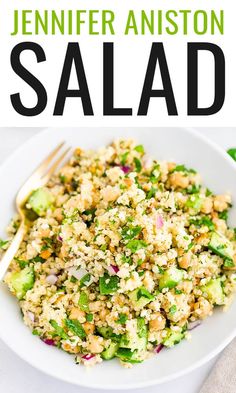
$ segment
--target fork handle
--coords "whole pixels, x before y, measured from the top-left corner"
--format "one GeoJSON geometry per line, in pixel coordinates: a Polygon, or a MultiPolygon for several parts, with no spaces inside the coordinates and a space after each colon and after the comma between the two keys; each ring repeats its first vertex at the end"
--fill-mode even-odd
{"type": "Polygon", "coordinates": [[[10,245],[0,262],[0,281],[2,281],[9,267],[9,266],[17,252],[23,239],[25,232],[25,225],[24,221],[22,221],[10,245]]]}

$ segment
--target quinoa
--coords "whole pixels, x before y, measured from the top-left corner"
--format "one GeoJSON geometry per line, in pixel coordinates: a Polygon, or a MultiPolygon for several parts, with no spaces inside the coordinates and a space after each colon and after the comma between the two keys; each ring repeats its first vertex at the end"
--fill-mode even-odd
{"type": "MultiPolygon", "coordinates": [[[[175,163],[155,160],[147,156],[142,145],[138,145],[132,140],[119,140],[97,151],[83,151],[77,148],[68,164],[52,177],[46,186],[32,194],[25,207],[28,220],[27,232],[5,278],[11,292],[18,298],[25,324],[48,345],[54,345],[75,356],[78,364],[93,365],[117,356],[125,367],[144,361],[161,346],[172,347],[189,336],[190,325],[211,315],[215,307],[228,305],[235,290],[236,241],[234,231],[227,226],[227,213],[232,204],[230,195],[215,195],[202,184],[200,176],[196,171],[175,163]]],[[[9,227],[9,243],[18,225],[17,217],[9,227]]]]}

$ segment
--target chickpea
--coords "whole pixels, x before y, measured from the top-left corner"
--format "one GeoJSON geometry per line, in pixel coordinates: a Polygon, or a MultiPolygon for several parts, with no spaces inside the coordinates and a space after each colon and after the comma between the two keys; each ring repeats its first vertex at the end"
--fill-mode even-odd
{"type": "Polygon", "coordinates": [[[102,338],[94,335],[92,335],[89,340],[89,342],[87,346],[87,349],[92,353],[101,353],[103,350],[104,349],[102,344],[103,340],[102,338]]]}
{"type": "Polygon", "coordinates": [[[83,327],[85,331],[85,332],[87,335],[92,334],[93,334],[95,329],[95,325],[89,322],[85,322],[83,325],[83,327]]]}
{"type": "Polygon", "coordinates": [[[156,313],[152,315],[156,318],[150,321],[149,320],[149,325],[150,331],[157,331],[161,330],[165,328],[166,321],[164,316],[159,312],[156,313]]]}
{"type": "Polygon", "coordinates": [[[231,197],[228,195],[217,195],[214,199],[214,209],[219,212],[223,212],[223,211],[228,209],[229,205],[231,202],[231,197]]]}
{"type": "Polygon", "coordinates": [[[76,307],[73,307],[71,310],[70,315],[70,319],[75,319],[80,320],[78,321],[82,323],[86,321],[85,314],[86,316],[85,312],[76,307]]]}
{"type": "Polygon", "coordinates": [[[178,187],[183,188],[187,188],[189,185],[189,181],[188,177],[183,174],[179,172],[174,172],[176,173],[171,174],[170,179],[170,184],[176,188],[178,187]]]}
{"type": "Polygon", "coordinates": [[[201,212],[205,214],[210,214],[213,208],[213,202],[211,198],[209,197],[206,198],[202,201],[201,212]]]}
{"type": "Polygon", "coordinates": [[[189,266],[191,266],[192,253],[193,252],[189,251],[183,255],[179,260],[179,262],[178,262],[180,267],[184,269],[188,269],[189,266]]]}
{"type": "Polygon", "coordinates": [[[210,314],[212,310],[212,306],[209,302],[208,300],[203,297],[200,297],[196,303],[194,305],[194,316],[198,318],[204,319],[205,318],[210,314]]]}

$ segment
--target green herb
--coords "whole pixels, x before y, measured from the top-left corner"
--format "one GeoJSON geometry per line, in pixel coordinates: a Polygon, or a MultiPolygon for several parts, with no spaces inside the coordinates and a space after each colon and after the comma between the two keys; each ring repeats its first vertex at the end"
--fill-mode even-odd
{"type": "Polygon", "coordinates": [[[154,296],[145,288],[140,288],[137,293],[137,300],[138,300],[142,297],[144,297],[150,300],[154,300],[154,296]]]}
{"type": "Polygon", "coordinates": [[[7,245],[9,241],[5,241],[1,239],[0,240],[0,249],[5,247],[7,245]]]}
{"type": "Polygon", "coordinates": [[[55,320],[51,320],[49,321],[51,325],[54,329],[57,336],[61,337],[63,339],[67,340],[69,337],[68,336],[62,327],[58,325],[58,324],[55,320]]]}
{"type": "Polygon", "coordinates": [[[18,263],[21,269],[24,269],[29,263],[29,261],[21,260],[19,258],[15,257],[14,260],[16,260],[18,263]]]}
{"type": "Polygon", "coordinates": [[[93,320],[93,314],[90,313],[86,315],[86,321],[88,322],[92,322],[93,320]]]}
{"type": "Polygon", "coordinates": [[[144,271],[139,271],[138,273],[141,278],[145,273],[144,271]]]}
{"type": "Polygon", "coordinates": [[[120,324],[125,324],[128,318],[126,314],[121,313],[120,315],[119,313],[119,317],[117,321],[116,322],[120,324]]]}
{"type": "Polygon", "coordinates": [[[107,245],[106,244],[102,244],[104,245],[101,245],[100,250],[102,250],[104,253],[107,249],[107,245]]]}
{"type": "Polygon", "coordinates": [[[185,165],[177,165],[175,168],[170,171],[170,173],[179,172],[183,172],[196,174],[196,171],[194,169],[190,168],[186,168],[185,165]]]}
{"type": "Polygon", "coordinates": [[[127,227],[128,226],[124,227],[123,226],[121,234],[123,239],[126,240],[130,240],[139,235],[142,229],[141,226],[133,226],[127,227]]]}
{"type": "Polygon", "coordinates": [[[228,219],[228,212],[226,209],[225,211],[218,213],[219,218],[224,220],[227,221],[228,219]]]}
{"type": "Polygon", "coordinates": [[[126,247],[133,253],[134,253],[140,249],[145,248],[147,247],[147,243],[146,242],[142,240],[134,239],[135,240],[131,240],[127,243],[126,247]]]}
{"type": "Polygon", "coordinates": [[[150,199],[155,196],[156,192],[157,192],[157,188],[151,187],[151,188],[147,194],[146,198],[149,199],[150,199]]]}
{"type": "Polygon", "coordinates": [[[117,291],[119,284],[119,278],[116,276],[109,276],[109,274],[105,273],[103,277],[100,277],[99,282],[99,286],[100,294],[104,295],[111,294],[117,291]]]}
{"type": "Polygon", "coordinates": [[[173,313],[174,315],[177,310],[177,306],[176,305],[172,305],[169,310],[169,314],[173,315],[173,313]]]}
{"type": "Polygon", "coordinates": [[[60,180],[62,184],[65,184],[66,182],[66,177],[64,175],[60,174],[59,177],[60,180]]]}
{"type": "Polygon", "coordinates": [[[186,203],[186,207],[194,209],[195,211],[199,211],[201,207],[202,203],[202,200],[200,196],[198,195],[200,194],[194,194],[190,197],[189,198],[186,203]]]}
{"type": "Polygon", "coordinates": [[[83,212],[83,214],[85,214],[87,216],[92,215],[94,217],[96,210],[95,208],[91,208],[93,209],[88,209],[83,212]]]}
{"type": "Polygon", "coordinates": [[[143,145],[138,145],[133,149],[136,151],[140,153],[144,153],[144,149],[143,145]]]}
{"type": "Polygon", "coordinates": [[[126,152],[125,153],[121,155],[121,159],[120,160],[122,166],[123,164],[123,167],[126,163],[129,153],[128,151],[126,152]]]}
{"type": "Polygon", "coordinates": [[[197,226],[197,227],[201,227],[202,225],[207,226],[212,232],[215,228],[215,226],[211,219],[207,216],[203,216],[202,218],[198,219],[190,219],[190,224],[193,224],[197,226]]]}
{"type": "Polygon", "coordinates": [[[41,258],[43,257],[37,256],[36,257],[31,259],[30,262],[37,263],[37,262],[44,263],[45,261],[45,259],[41,258]]]}
{"type": "Polygon", "coordinates": [[[150,176],[150,181],[153,183],[157,183],[158,180],[160,176],[160,165],[158,164],[156,164],[153,169],[150,176]]]}
{"type": "Polygon", "coordinates": [[[86,334],[83,327],[81,323],[77,320],[66,319],[65,322],[67,328],[77,336],[81,338],[82,339],[86,337],[86,334]]]}
{"type": "Polygon", "coordinates": [[[180,290],[176,288],[175,289],[175,294],[182,294],[183,293],[182,290],[180,290]]]}
{"type": "Polygon", "coordinates": [[[233,159],[234,160],[236,161],[236,148],[231,148],[227,150],[227,152],[233,159]]]}
{"type": "Polygon", "coordinates": [[[32,329],[32,334],[36,336],[40,336],[40,334],[35,328],[33,331],[32,329]]]}
{"type": "Polygon", "coordinates": [[[212,191],[207,188],[206,191],[205,195],[207,196],[207,197],[212,195],[214,193],[210,192],[212,191]]]}
{"type": "Polygon", "coordinates": [[[131,264],[132,262],[132,261],[131,257],[127,257],[124,255],[123,254],[121,259],[123,263],[126,263],[131,264]]]}
{"type": "Polygon", "coordinates": [[[195,185],[193,185],[186,190],[187,193],[190,194],[194,194],[199,193],[200,189],[200,186],[193,184],[195,185]]]}
{"type": "Polygon", "coordinates": [[[235,266],[234,262],[230,259],[226,258],[224,262],[224,267],[234,267],[235,266]]]}
{"type": "Polygon", "coordinates": [[[80,283],[81,286],[85,285],[86,283],[90,281],[91,275],[88,273],[86,274],[81,278],[80,283]]]}
{"type": "Polygon", "coordinates": [[[75,277],[73,276],[72,276],[71,275],[70,282],[75,283],[79,280],[75,277]]]}
{"type": "Polygon", "coordinates": [[[143,262],[142,258],[141,260],[140,258],[137,262],[137,266],[140,266],[143,262]]]}
{"type": "Polygon", "coordinates": [[[86,312],[89,311],[89,300],[88,295],[84,292],[83,291],[80,295],[79,302],[78,300],[78,305],[79,305],[81,310],[86,312]]]}
{"type": "Polygon", "coordinates": [[[136,172],[139,172],[137,173],[141,172],[142,166],[141,161],[137,158],[135,156],[134,160],[136,172]]]}

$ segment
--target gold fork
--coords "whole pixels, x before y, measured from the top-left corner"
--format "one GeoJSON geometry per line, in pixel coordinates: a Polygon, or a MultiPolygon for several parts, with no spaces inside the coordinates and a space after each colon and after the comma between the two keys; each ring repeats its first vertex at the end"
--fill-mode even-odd
{"type": "Polygon", "coordinates": [[[0,262],[0,281],[3,279],[8,268],[15,255],[18,250],[26,232],[26,219],[25,215],[24,206],[28,198],[33,191],[45,185],[49,180],[52,175],[60,165],[70,149],[69,147],[61,153],[62,149],[65,145],[65,142],[60,143],[39,166],[31,176],[26,181],[20,189],[16,197],[16,208],[20,218],[20,225],[9,247],[0,262]]]}

